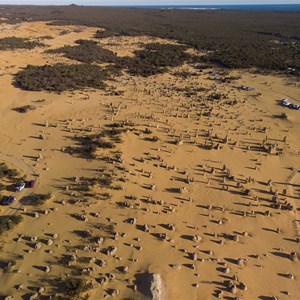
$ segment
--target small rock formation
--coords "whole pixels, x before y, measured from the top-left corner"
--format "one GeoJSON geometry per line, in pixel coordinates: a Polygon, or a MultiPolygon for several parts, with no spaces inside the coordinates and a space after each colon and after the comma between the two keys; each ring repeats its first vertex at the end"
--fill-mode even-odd
{"type": "Polygon", "coordinates": [[[48,246],[51,246],[53,244],[53,240],[52,239],[48,239],[46,243],[47,243],[48,246]]]}
{"type": "Polygon", "coordinates": [[[35,244],[34,247],[36,250],[40,249],[42,245],[42,244],[38,242],[38,243],[35,244]]]}
{"type": "Polygon", "coordinates": [[[150,289],[152,296],[152,300],[161,300],[165,299],[165,291],[162,280],[160,274],[150,274],[151,278],[151,282],[150,289]]]}
{"type": "Polygon", "coordinates": [[[44,270],[45,270],[46,273],[49,273],[51,270],[49,266],[46,266],[44,270]]]}
{"type": "Polygon", "coordinates": [[[297,254],[296,252],[295,252],[291,252],[289,256],[292,261],[297,261],[297,257],[298,259],[297,254]]]}
{"type": "Polygon", "coordinates": [[[138,274],[137,277],[136,286],[137,284],[137,290],[143,294],[147,299],[156,300],[166,300],[167,298],[167,293],[166,288],[162,279],[161,275],[157,273],[150,273],[146,273],[138,274]]]}

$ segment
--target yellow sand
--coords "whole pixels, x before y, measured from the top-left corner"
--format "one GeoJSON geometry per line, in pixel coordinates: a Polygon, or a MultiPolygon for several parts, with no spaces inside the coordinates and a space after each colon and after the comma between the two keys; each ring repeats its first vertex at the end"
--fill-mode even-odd
{"type": "MultiPolygon", "coordinates": [[[[222,289],[221,299],[232,299],[238,296],[245,299],[299,299],[299,262],[290,260],[289,253],[298,251],[299,189],[300,112],[283,108],[276,101],[286,97],[295,102],[300,99],[299,87],[289,79],[273,76],[254,75],[241,70],[230,73],[241,78],[231,83],[223,83],[209,79],[209,69],[185,79],[171,75],[176,71],[196,72],[191,66],[185,65],[166,74],[145,78],[124,75],[107,84],[125,93],[121,96],[109,96],[105,91],[93,90],[66,92],[61,94],[24,91],[13,86],[13,75],[28,64],[40,65],[71,61],[56,54],[45,54],[43,47],[30,50],[4,51],[0,53],[1,64],[0,75],[1,96],[0,105],[0,159],[24,173],[28,179],[37,178],[35,193],[52,193],[55,197],[39,208],[21,206],[24,221],[12,231],[2,235],[0,260],[16,259],[17,265],[7,272],[0,271],[0,290],[2,295],[12,295],[16,299],[35,293],[39,287],[45,287],[44,295],[56,294],[56,278],[63,279],[81,272],[84,280],[94,283],[94,288],[88,291],[89,299],[103,299],[113,289],[120,291],[114,299],[144,299],[139,287],[134,291],[136,275],[146,272],[161,274],[167,294],[167,299],[215,299],[222,289]],[[91,161],[73,156],[63,151],[66,147],[76,145],[73,136],[99,132],[105,125],[126,120],[134,123],[122,136],[122,141],[112,150],[99,150],[98,156],[111,156],[118,151],[122,153],[121,162],[111,163],[100,159],[91,161]],[[90,188],[94,195],[87,196],[75,191],[75,186],[89,178],[99,176],[101,167],[114,173],[113,186],[121,186],[120,191],[102,187],[90,188]],[[254,150],[266,139],[277,144],[277,150],[282,148],[283,156],[254,150]],[[237,100],[236,106],[209,100],[201,100],[213,92],[228,94],[228,100],[237,100]],[[270,208],[276,189],[282,204],[286,201],[294,206],[292,211],[270,208]],[[75,231],[91,230],[93,236],[104,237],[104,242],[100,245],[79,236],[75,231]],[[209,90],[190,97],[175,89],[203,87],[209,90]],[[73,266],[64,266],[61,261],[63,256],[77,253],[78,260],[73,266]],[[18,113],[12,109],[24,105],[35,105],[37,109],[24,114],[18,113]],[[110,246],[117,246],[116,257],[108,256],[100,251],[110,246]],[[110,272],[116,278],[105,284],[99,284],[99,279],[110,272]],[[221,150],[203,148],[209,138],[208,134],[221,150]],[[41,249],[35,250],[29,239],[34,235],[42,244],[41,249]],[[49,209],[49,214],[34,219],[32,212],[49,209]],[[225,285],[229,279],[238,287],[235,295],[225,285]],[[50,247],[44,243],[54,233],[59,234],[50,247]],[[238,89],[241,84],[256,88],[252,93],[238,89]],[[235,179],[224,179],[223,165],[235,179]],[[283,112],[289,116],[287,120],[273,118],[283,112]],[[95,262],[79,262],[82,257],[95,258],[95,262]],[[101,200],[101,193],[111,193],[111,199],[101,200]],[[101,259],[107,262],[106,267],[100,267],[96,262],[101,259]],[[157,238],[162,232],[167,234],[166,242],[157,238]],[[117,269],[128,265],[128,271],[125,275],[117,269]],[[135,218],[136,224],[125,223],[128,218],[135,218]],[[240,192],[248,188],[252,193],[246,196],[240,192]],[[156,136],[160,139],[155,142],[145,139],[156,136]],[[147,128],[151,130],[151,134],[140,134],[147,128]],[[200,236],[202,241],[193,241],[193,236],[200,236]],[[244,260],[243,266],[236,263],[239,258],[244,260]],[[124,200],[130,203],[130,207],[123,207],[124,200]],[[77,220],[84,214],[88,221],[77,220]],[[167,224],[174,224],[174,230],[169,230],[167,224]],[[94,268],[90,274],[85,273],[87,268],[94,268]],[[249,183],[244,182],[249,177],[255,180],[249,183]],[[193,253],[197,254],[197,260],[191,260],[193,253]],[[46,266],[50,267],[50,273],[43,271],[46,266]],[[135,196],[134,200],[127,200],[127,196],[135,196]],[[42,134],[46,136],[44,140],[37,138],[42,134]],[[242,291],[242,282],[248,288],[242,291]],[[294,279],[289,279],[288,274],[294,275],[294,279]],[[266,184],[271,178],[272,186],[266,184]],[[145,223],[149,230],[143,231],[145,223]],[[81,246],[92,246],[84,250],[81,246]],[[112,233],[119,233],[115,239],[112,233]]],[[[33,38],[49,35],[55,39],[43,40],[51,48],[74,44],[75,39],[92,39],[96,28],[50,26],[40,22],[13,25],[3,25],[0,37],[15,36],[33,38]],[[69,30],[69,34],[59,35],[62,30],[69,30]]],[[[100,44],[121,56],[130,55],[145,42],[171,42],[147,37],[115,37],[99,40],[100,44]]],[[[1,207],[1,215],[15,213],[15,208],[1,207]]],[[[18,200],[28,194],[27,190],[17,194],[18,200]]]]}

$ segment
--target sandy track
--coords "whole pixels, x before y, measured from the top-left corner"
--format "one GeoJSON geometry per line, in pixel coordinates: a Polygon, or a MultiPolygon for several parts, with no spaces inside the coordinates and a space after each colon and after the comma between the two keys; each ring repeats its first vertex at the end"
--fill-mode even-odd
{"type": "MultiPolygon", "coordinates": [[[[0,161],[2,161],[14,166],[15,167],[19,170],[21,170],[27,178],[32,178],[32,176],[36,176],[36,173],[33,167],[27,164],[23,161],[12,156],[10,156],[6,154],[0,153],[0,161]]],[[[30,194],[32,190],[28,189],[27,189],[17,194],[17,201],[10,206],[2,212],[2,215],[12,215],[23,206],[22,205],[18,200],[19,199],[30,194]]]]}

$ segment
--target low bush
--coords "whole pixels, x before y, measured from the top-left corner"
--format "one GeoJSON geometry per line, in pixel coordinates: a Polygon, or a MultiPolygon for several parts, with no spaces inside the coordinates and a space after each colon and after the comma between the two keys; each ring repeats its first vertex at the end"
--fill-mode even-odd
{"type": "Polygon", "coordinates": [[[1,234],[12,229],[17,225],[22,222],[23,218],[22,215],[14,215],[10,216],[4,216],[0,218],[0,234],[1,234]]]}
{"type": "Polygon", "coordinates": [[[286,113],[282,113],[278,115],[274,115],[275,118],[281,119],[285,120],[289,118],[288,117],[286,113]]]}
{"type": "Polygon", "coordinates": [[[4,177],[11,178],[12,178],[20,175],[18,171],[16,169],[12,169],[8,167],[5,163],[0,163],[0,178],[6,178],[4,177]]]}
{"type": "Polygon", "coordinates": [[[44,203],[48,200],[53,196],[49,193],[47,194],[32,194],[27,197],[23,199],[24,204],[35,206],[39,206],[44,204],[44,203]]]}
{"type": "Polygon", "coordinates": [[[97,42],[92,40],[79,39],[75,41],[76,44],[81,45],[97,45],[97,42]]]}
{"type": "Polygon", "coordinates": [[[49,35],[47,35],[39,37],[39,39],[42,39],[51,40],[55,38],[49,35]]]}
{"type": "Polygon", "coordinates": [[[37,108],[34,106],[30,105],[27,105],[23,106],[14,108],[14,110],[20,113],[27,113],[29,111],[34,110],[37,108]]]}
{"type": "Polygon", "coordinates": [[[78,296],[79,296],[79,294],[88,290],[89,288],[89,287],[82,278],[78,278],[74,277],[73,278],[69,278],[63,281],[62,283],[65,295],[72,297],[71,299],[73,299],[78,296]]]}

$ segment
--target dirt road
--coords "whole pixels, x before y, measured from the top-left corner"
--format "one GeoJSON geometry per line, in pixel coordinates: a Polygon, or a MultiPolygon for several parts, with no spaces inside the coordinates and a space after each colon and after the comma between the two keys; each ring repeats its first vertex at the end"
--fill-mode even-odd
{"type": "MultiPolygon", "coordinates": [[[[0,153],[0,162],[4,162],[12,166],[22,172],[23,172],[27,179],[32,179],[34,175],[36,177],[36,173],[33,167],[27,164],[23,161],[12,156],[10,156],[6,154],[0,153]]],[[[2,216],[12,215],[22,207],[22,205],[19,201],[20,198],[27,196],[31,193],[32,193],[32,189],[24,189],[20,192],[16,193],[17,201],[13,203],[13,204],[9,206],[4,208],[1,213],[2,216]]]]}

